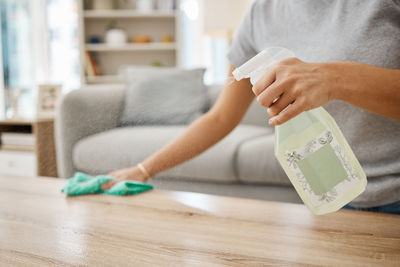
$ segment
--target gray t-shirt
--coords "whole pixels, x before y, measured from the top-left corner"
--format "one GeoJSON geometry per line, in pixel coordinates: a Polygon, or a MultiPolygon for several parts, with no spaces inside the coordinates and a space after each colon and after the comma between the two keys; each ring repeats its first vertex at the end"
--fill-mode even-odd
{"type": "MultiPolygon", "coordinates": [[[[352,61],[387,68],[400,69],[400,0],[258,0],[253,5],[241,24],[228,56],[232,64],[237,67],[267,47],[276,46],[285,47],[295,52],[297,57],[303,61],[312,62],[352,61]]],[[[356,107],[344,102],[334,100],[323,106],[335,119],[364,169],[368,178],[368,183],[366,191],[353,201],[352,205],[358,207],[368,207],[384,205],[400,200],[400,122],[356,107]]]]}

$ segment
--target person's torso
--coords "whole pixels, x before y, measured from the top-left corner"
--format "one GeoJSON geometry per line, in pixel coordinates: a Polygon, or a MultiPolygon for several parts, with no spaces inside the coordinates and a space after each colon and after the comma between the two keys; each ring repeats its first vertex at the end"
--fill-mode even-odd
{"type": "MultiPolygon", "coordinates": [[[[275,46],[285,47],[295,52],[297,57],[306,62],[318,62],[351,61],[387,68],[400,69],[400,1],[388,0],[277,0],[259,0],[255,5],[252,30],[254,48],[259,52],[268,47],[275,46]]],[[[361,163],[369,177],[388,175],[400,175],[400,122],[392,119],[381,116],[340,101],[332,101],[323,107],[334,117],[361,163]]]]}

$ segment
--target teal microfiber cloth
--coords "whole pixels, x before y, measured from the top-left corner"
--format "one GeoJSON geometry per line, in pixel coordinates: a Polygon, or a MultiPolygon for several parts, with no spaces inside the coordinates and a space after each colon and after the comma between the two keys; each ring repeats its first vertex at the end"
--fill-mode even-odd
{"type": "Polygon", "coordinates": [[[132,181],[122,181],[116,184],[108,190],[104,191],[101,189],[101,185],[110,181],[114,179],[114,178],[109,177],[102,175],[94,177],[81,172],[77,172],[73,177],[69,179],[66,185],[62,188],[62,192],[66,193],[69,196],[89,194],[98,194],[121,195],[132,195],[137,194],[153,189],[153,186],[149,184],[132,181]]]}

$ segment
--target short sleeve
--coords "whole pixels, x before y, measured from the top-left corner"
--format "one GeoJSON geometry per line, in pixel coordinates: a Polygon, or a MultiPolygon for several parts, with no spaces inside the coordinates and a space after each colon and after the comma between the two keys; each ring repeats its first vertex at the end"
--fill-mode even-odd
{"type": "Polygon", "coordinates": [[[256,51],[254,48],[253,27],[254,15],[254,11],[255,5],[254,3],[245,16],[241,23],[234,39],[231,47],[228,53],[228,58],[231,64],[236,67],[240,66],[258,53],[256,51]]]}

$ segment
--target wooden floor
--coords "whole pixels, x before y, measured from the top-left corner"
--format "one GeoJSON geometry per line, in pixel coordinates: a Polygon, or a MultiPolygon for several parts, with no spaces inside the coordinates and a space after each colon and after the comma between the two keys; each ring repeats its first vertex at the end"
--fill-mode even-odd
{"type": "Polygon", "coordinates": [[[57,179],[0,177],[0,266],[30,265],[35,266],[55,265],[124,266],[280,266],[303,265],[362,266],[400,266],[400,216],[353,211],[342,211],[322,216],[313,216],[303,205],[277,203],[253,200],[211,196],[202,194],[155,191],[136,196],[122,197],[99,195],[67,198],[59,191],[66,180],[57,179]]]}

